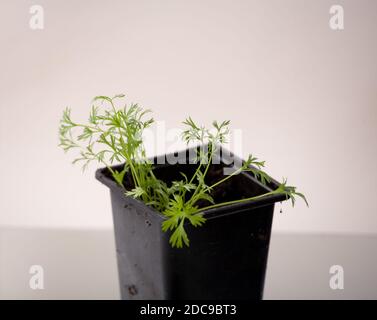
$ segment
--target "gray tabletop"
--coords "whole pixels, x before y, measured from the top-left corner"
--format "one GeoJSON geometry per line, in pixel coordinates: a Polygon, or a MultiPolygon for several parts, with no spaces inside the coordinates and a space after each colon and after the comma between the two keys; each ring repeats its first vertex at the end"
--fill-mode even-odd
{"type": "MultiPolygon", "coordinates": [[[[119,295],[114,242],[112,230],[81,230],[21,229],[1,228],[0,233],[0,299],[118,299],[119,295]],[[43,289],[32,287],[31,282],[40,267],[43,273],[43,289]]],[[[289,234],[273,233],[271,243],[264,295],[264,299],[377,299],[377,261],[376,256],[377,236],[367,235],[351,235],[289,234]]]]}

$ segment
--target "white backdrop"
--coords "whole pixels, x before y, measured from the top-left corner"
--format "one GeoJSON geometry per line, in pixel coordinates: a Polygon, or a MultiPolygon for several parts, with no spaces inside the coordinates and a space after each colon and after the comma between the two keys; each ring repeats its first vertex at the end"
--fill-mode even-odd
{"type": "Polygon", "coordinates": [[[58,122],[64,107],[72,106],[73,116],[83,119],[87,117],[91,99],[96,95],[113,95],[124,91],[132,101],[154,110],[154,118],[165,121],[167,127],[176,127],[188,115],[207,125],[214,119],[230,119],[233,127],[243,131],[243,154],[250,152],[267,161],[268,172],[277,179],[285,177],[307,195],[310,202],[309,210],[301,202],[292,210],[288,204],[283,205],[283,214],[276,213],[274,230],[304,232],[377,232],[376,171],[377,103],[377,1],[336,1],[344,7],[345,29],[337,32],[329,28],[329,9],[334,1],[241,1],[209,0],[193,1],[170,0],[164,1],[37,1],[44,8],[45,26],[44,30],[30,30],[29,25],[31,1],[2,0],[0,6],[1,17],[0,24],[1,51],[0,56],[0,163],[1,167],[0,192],[0,225],[61,228],[110,228],[112,224],[109,191],[93,178],[94,167],[83,175],[58,148],[58,122]]]}

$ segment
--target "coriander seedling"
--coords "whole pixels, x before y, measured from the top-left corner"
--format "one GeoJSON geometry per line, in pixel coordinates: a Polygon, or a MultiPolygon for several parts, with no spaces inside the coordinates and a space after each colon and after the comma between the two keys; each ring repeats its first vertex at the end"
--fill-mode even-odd
{"type": "Polygon", "coordinates": [[[154,121],[149,115],[151,111],[143,109],[136,104],[125,105],[119,108],[115,105],[122,102],[125,95],[117,95],[111,98],[106,96],[98,96],[93,99],[93,103],[87,123],[79,123],[71,119],[71,111],[68,107],[63,113],[59,128],[60,146],[65,152],[76,148],[80,154],[72,163],[81,163],[84,170],[90,163],[94,161],[106,166],[116,182],[124,191],[125,195],[141,200],[147,205],[162,213],[167,218],[162,224],[162,230],[171,232],[170,242],[173,247],[181,248],[190,244],[189,237],[185,229],[185,223],[189,222],[193,227],[200,227],[206,222],[203,211],[237,203],[255,201],[268,196],[279,194],[291,199],[293,206],[297,196],[308,202],[302,193],[297,192],[295,187],[287,185],[286,179],[281,183],[277,189],[257,196],[241,199],[216,203],[212,195],[214,189],[234,176],[242,172],[250,172],[263,184],[267,185],[272,179],[263,171],[265,163],[251,156],[237,169],[231,174],[210,185],[206,185],[206,177],[211,166],[216,152],[220,145],[225,142],[229,133],[229,121],[218,122],[214,121],[211,130],[197,124],[189,117],[183,122],[185,129],[182,134],[182,138],[187,144],[194,143],[208,146],[205,151],[199,150],[197,156],[197,164],[195,172],[189,178],[181,172],[181,179],[173,181],[169,184],[155,177],[153,164],[146,157],[146,153],[143,142],[143,131],[152,125],[154,121]],[[127,189],[124,184],[125,174],[129,174],[132,180],[133,188],[127,189]],[[123,163],[121,171],[116,170],[111,166],[115,163],[123,163]],[[204,202],[209,204],[205,206],[199,204],[204,202]]]}

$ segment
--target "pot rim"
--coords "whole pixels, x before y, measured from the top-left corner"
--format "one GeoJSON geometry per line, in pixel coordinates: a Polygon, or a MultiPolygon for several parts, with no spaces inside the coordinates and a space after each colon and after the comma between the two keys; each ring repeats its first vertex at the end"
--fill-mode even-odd
{"type": "MultiPolygon", "coordinates": [[[[256,200],[226,205],[219,207],[205,210],[200,213],[207,219],[212,219],[218,217],[250,210],[261,207],[288,200],[289,198],[282,194],[273,194],[256,200]]],[[[112,190],[122,190],[118,184],[112,179],[105,175],[106,167],[103,167],[96,170],[95,175],[96,179],[108,187],[112,190]]],[[[138,199],[128,196],[124,194],[125,199],[134,205],[158,216],[163,220],[167,219],[165,215],[151,207],[146,205],[145,203],[138,199]]],[[[277,188],[280,184],[275,179],[271,178],[270,187],[263,184],[257,179],[254,176],[251,172],[241,172],[241,174],[248,178],[252,182],[257,184],[268,192],[269,192],[277,188]]],[[[156,156],[150,159],[157,163],[157,159],[166,157],[166,156],[181,152],[186,152],[200,146],[196,146],[192,147],[173,153],[156,156]]],[[[241,158],[228,151],[227,149],[220,145],[221,150],[226,150],[228,155],[233,159],[237,161],[243,161],[241,158]]],[[[123,164],[113,165],[112,168],[121,168],[123,164]]],[[[224,163],[224,161],[229,160],[229,158],[225,158],[221,155],[221,162],[224,163]]],[[[163,164],[159,167],[166,167],[171,166],[171,164],[163,164]]],[[[251,166],[250,167],[255,168],[255,166],[251,166]]]]}

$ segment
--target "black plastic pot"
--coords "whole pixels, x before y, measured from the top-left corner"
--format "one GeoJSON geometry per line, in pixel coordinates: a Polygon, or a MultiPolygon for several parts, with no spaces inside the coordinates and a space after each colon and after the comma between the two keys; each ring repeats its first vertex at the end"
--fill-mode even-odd
{"type": "MultiPolygon", "coordinates": [[[[283,195],[275,195],[253,202],[247,202],[208,210],[203,213],[207,220],[203,226],[195,228],[188,224],[186,228],[190,241],[190,247],[172,248],[169,242],[170,233],[161,231],[161,226],[164,216],[141,202],[125,195],[121,188],[115,183],[107,169],[98,169],[95,177],[110,188],[112,205],[120,286],[122,299],[262,299],[274,207],[275,202],[286,200],[283,195]]],[[[243,173],[232,177],[214,196],[216,202],[238,199],[264,193],[276,188],[278,184],[275,180],[267,187],[263,185],[249,173],[243,173]]],[[[181,177],[179,171],[189,175],[196,169],[194,164],[177,164],[175,165],[157,165],[154,171],[156,176],[168,182],[181,177]]],[[[221,156],[221,164],[211,165],[207,178],[218,174],[230,159],[221,156]]],[[[124,182],[126,186],[131,182],[129,176],[124,182]]]]}

